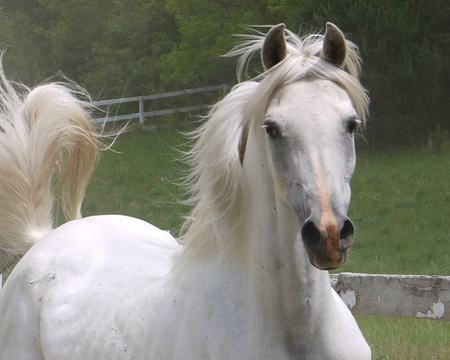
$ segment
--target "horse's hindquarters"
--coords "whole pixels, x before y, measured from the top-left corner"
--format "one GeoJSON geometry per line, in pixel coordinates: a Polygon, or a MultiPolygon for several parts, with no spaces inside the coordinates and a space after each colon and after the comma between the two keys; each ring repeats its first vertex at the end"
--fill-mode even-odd
{"type": "Polygon", "coordinates": [[[175,240],[168,234],[140,220],[122,216],[99,216],[71,222],[61,226],[37,244],[27,253],[14,270],[1,293],[0,302],[0,360],[45,359],[111,359],[121,353],[128,354],[124,358],[139,356],[141,344],[145,343],[143,336],[146,323],[153,312],[154,300],[162,291],[164,277],[170,269],[179,247],[175,240]]]}

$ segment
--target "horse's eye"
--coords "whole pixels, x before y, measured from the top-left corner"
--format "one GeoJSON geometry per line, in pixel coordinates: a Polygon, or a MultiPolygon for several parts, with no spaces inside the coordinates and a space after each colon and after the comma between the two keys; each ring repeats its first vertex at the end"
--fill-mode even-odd
{"type": "Polygon", "coordinates": [[[350,134],[354,134],[353,133],[357,126],[360,122],[361,121],[355,118],[352,118],[347,121],[347,130],[350,134]]]}
{"type": "Polygon", "coordinates": [[[265,121],[262,126],[265,130],[268,135],[271,139],[276,139],[280,137],[281,136],[281,132],[278,125],[275,122],[271,121],[265,121]]]}

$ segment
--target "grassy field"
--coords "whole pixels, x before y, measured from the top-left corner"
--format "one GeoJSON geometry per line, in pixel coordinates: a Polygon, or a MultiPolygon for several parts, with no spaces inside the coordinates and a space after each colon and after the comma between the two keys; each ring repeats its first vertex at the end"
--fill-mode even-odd
{"type": "MultiPolygon", "coordinates": [[[[438,153],[401,151],[390,155],[366,153],[360,155],[352,187],[353,193],[351,216],[357,227],[357,238],[349,262],[342,270],[373,273],[450,274],[450,146],[446,146],[438,153]]],[[[109,152],[104,153],[86,196],[84,215],[112,213],[127,214],[144,219],[176,235],[186,209],[177,203],[183,194],[182,189],[175,185],[182,174],[183,164],[176,160],[179,156],[177,151],[185,140],[181,134],[174,131],[155,132],[133,132],[120,138],[114,148],[119,153],[109,152]]],[[[450,323],[425,320],[403,319],[359,316],[358,321],[374,352],[374,359],[399,360],[450,359],[450,323]]]]}
{"type": "Polygon", "coordinates": [[[388,318],[368,316],[358,316],[357,320],[365,337],[372,348],[373,360],[450,360],[450,323],[430,320],[395,318],[388,318]]]}
{"type": "Polygon", "coordinates": [[[99,214],[121,214],[128,215],[143,219],[165,230],[169,230],[176,236],[183,216],[186,209],[178,203],[183,198],[183,189],[175,184],[180,181],[183,171],[183,164],[177,160],[180,156],[180,151],[185,140],[181,134],[175,131],[161,131],[159,132],[135,132],[121,136],[114,146],[114,152],[108,151],[103,154],[89,187],[84,204],[83,216],[99,214]]]}
{"type": "Polygon", "coordinates": [[[450,146],[437,155],[423,151],[411,152],[404,151],[392,154],[363,154],[359,156],[356,173],[352,184],[353,196],[350,214],[357,228],[357,237],[350,260],[343,270],[373,273],[430,274],[450,274],[450,146]]]}

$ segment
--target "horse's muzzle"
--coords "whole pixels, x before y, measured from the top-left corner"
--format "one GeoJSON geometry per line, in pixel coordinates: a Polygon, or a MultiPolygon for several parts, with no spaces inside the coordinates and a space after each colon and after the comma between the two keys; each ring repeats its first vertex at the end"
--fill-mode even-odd
{"type": "Polygon", "coordinates": [[[353,242],[354,227],[350,219],[345,217],[339,222],[319,225],[314,219],[310,218],[305,221],[301,230],[301,235],[309,258],[313,266],[322,270],[332,270],[338,268],[346,262],[347,253],[353,242]]]}

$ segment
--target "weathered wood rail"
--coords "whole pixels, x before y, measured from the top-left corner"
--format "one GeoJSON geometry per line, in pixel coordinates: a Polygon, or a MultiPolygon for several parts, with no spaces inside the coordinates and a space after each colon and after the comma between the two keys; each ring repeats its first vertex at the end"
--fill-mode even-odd
{"type": "Polygon", "coordinates": [[[347,273],[331,274],[332,285],[354,314],[421,318],[450,321],[450,276],[400,275],[347,273]]]}
{"type": "Polygon", "coordinates": [[[94,106],[100,109],[104,109],[108,110],[111,106],[130,103],[138,103],[138,112],[126,114],[114,115],[109,114],[105,119],[105,116],[93,118],[94,123],[101,124],[110,122],[139,120],[139,124],[143,125],[146,118],[175,114],[180,113],[185,113],[207,109],[211,104],[199,104],[168,108],[159,110],[145,111],[145,102],[169,98],[180,97],[196,94],[214,92],[216,92],[223,96],[227,93],[229,86],[226,84],[221,84],[197,88],[187,89],[156,94],[144,96],[140,96],[102,100],[93,102],[94,106]]]}

